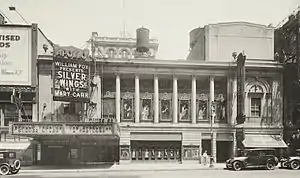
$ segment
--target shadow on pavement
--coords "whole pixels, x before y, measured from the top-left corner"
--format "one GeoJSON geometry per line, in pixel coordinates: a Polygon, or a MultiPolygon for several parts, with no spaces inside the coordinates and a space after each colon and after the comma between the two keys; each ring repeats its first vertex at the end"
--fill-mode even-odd
{"type": "Polygon", "coordinates": [[[110,169],[114,164],[112,163],[110,164],[105,164],[89,165],[53,165],[49,166],[45,165],[26,166],[22,166],[21,170],[45,170],[62,169],[110,169]]]}
{"type": "MultiPolygon", "coordinates": [[[[264,171],[275,171],[273,170],[267,170],[266,168],[262,167],[253,167],[249,168],[245,168],[240,171],[255,171],[259,170],[264,171]]],[[[236,170],[224,168],[224,170],[233,171],[234,171],[236,170]]],[[[279,168],[275,168],[275,170],[277,169],[281,169],[279,168]]]]}

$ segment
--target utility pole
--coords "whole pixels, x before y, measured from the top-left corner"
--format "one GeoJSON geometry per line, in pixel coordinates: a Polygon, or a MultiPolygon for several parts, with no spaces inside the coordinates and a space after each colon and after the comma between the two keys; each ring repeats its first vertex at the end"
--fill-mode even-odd
{"type": "Polygon", "coordinates": [[[215,106],[216,103],[213,101],[211,101],[210,116],[210,128],[211,144],[210,164],[209,167],[213,167],[214,158],[213,156],[214,150],[214,146],[213,131],[213,124],[215,116],[216,109],[215,106]]]}

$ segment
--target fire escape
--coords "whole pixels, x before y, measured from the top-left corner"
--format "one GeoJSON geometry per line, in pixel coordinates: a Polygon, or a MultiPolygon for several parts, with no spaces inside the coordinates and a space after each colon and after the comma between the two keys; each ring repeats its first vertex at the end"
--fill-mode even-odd
{"type": "Polygon", "coordinates": [[[286,22],[278,26],[275,30],[275,59],[284,66],[283,80],[284,90],[284,114],[285,140],[288,142],[292,142],[297,135],[299,139],[300,133],[299,131],[300,127],[300,11],[299,6],[294,13],[289,16],[286,22]]]}

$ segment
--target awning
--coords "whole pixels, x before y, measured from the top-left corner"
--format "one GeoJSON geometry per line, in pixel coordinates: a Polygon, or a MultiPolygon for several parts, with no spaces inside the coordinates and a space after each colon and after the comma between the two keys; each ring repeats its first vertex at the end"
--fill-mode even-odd
{"type": "Polygon", "coordinates": [[[285,143],[280,135],[256,135],[246,134],[244,139],[243,142],[244,147],[249,148],[287,148],[287,147],[286,143],[285,143]]]}
{"type": "Polygon", "coordinates": [[[19,150],[21,151],[25,150],[29,147],[31,143],[30,141],[25,141],[27,142],[0,142],[0,150],[19,150]]]}

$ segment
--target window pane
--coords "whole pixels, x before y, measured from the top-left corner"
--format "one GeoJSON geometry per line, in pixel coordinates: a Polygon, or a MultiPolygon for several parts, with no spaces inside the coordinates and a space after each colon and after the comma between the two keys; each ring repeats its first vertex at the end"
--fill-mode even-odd
{"type": "Polygon", "coordinates": [[[260,117],[261,113],[261,98],[251,98],[251,116],[258,117],[260,117]]]}

